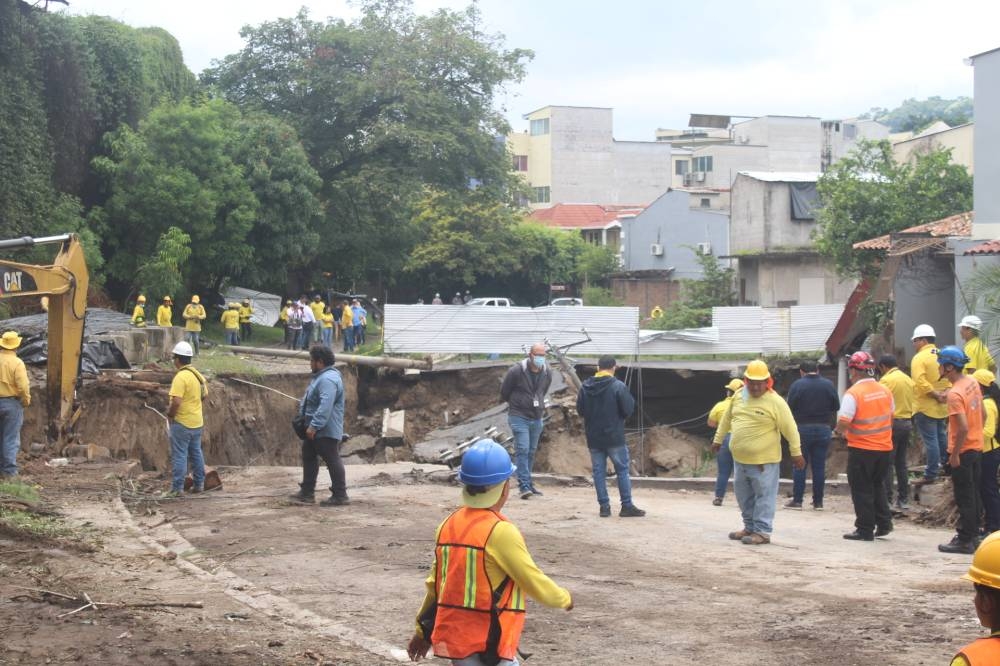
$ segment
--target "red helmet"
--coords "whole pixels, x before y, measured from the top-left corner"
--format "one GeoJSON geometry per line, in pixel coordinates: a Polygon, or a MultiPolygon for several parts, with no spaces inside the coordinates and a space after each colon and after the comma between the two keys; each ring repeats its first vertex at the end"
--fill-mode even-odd
{"type": "Polygon", "coordinates": [[[857,351],[850,356],[848,362],[848,368],[853,368],[865,371],[875,370],[876,364],[874,358],[868,353],[864,351],[857,351]]]}

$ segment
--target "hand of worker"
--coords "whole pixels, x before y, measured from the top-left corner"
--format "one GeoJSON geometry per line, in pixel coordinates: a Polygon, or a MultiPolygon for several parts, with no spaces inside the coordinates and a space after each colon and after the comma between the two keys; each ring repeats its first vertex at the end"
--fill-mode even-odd
{"type": "Polygon", "coordinates": [[[721,444],[713,442],[711,445],[711,451],[713,454],[717,454],[720,450],[721,448],[721,444]]]}
{"type": "Polygon", "coordinates": [[[315,439],[316,431],[312,426],[308,427],[306,431],[306,435],[308,440],[313,440],[315,439]]]}
{"type": "Polygon", "coordinates": [[[947,391],[934,391],[932,393],[935,399],[940,403],[947,403],[947,391]]]}
{"type": "Polygon", "coordinates": [[[800,470],[805,468],[806,463],[804,458],[801,454],[797,456],[792,456],[791,460],[794,467],[800,470]]]}
{"type": "Polygon", "coordinates": [[[951,468],[954,469],[961,467],[961,462],[957,445],[955,449],[950,455],[948,461],[951,468]]]}
{"type": "Polygon", "coordinates": [[[418,661],[426,656],[431,646],[431,644],[418,634],[414,634],[409,643],[407,649],[408,655],[412,662],[418,661]]]}

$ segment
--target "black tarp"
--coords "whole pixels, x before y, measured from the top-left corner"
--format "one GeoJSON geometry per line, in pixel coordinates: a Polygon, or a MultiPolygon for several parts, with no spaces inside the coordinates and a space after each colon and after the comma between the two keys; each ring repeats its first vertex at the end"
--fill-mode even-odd
{"type": "Polygon", "coordinates": [[[790,185],[792,220],[815,220],[814,211],[818,204],[818,196],[815,182],[791,182],[790,185]]]}
{"type": "MultiPolygon", "coordinates": [[[[87,309],[84,338],[81,362],[81,374],[97,374],[100,368],[129,368],[130,364],[119,348],[111,341],[87,340],[88,336],[97,335],[130,329],[130,317],[126,314],[104,309],[87,309]]],[[[48,317],[47,313],[44,313],[0,321],[0,331],[14,330],[24,338],[17,352],[19,357],[28,365],[41,365],[47,363],[47,337],[48,317]]]]}

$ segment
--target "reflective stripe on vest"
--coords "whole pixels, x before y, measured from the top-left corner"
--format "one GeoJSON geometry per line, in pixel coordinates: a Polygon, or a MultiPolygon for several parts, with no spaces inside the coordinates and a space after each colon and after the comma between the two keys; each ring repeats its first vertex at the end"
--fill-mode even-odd
{"type": "Polygon", "coordinates": [[[524,623],[524,599],[520,589],[512,580],[506,578],[496,589],[489,578],[485,566],[486,544],[497,524],[505,519],[499,514],[490,510],[463,507],[451,515],[442,526],[437,540],[435,583],[437,609],[431,639],[436,656],[453,659],[462,659],[488,650],[494,643],[497,654],[504,659],[514,660],[524,623]]]}
{"type": "Polygon", "coordinates": [[[849,447],[881,451],[889,451],[893,450],[892,439],[892,423],[893,415],[891,390],[872,380],[860,382],[852,386],[848,391],[854,398],[856,405],[856,412],[853,419],[848,426],[846,434],[849,447]]]}
{"type": "Polygon", "coordinates": [[[966,646],[959,652],[971,666],[992,666],[1000,663],[1000,637],[994,636],[986,638],[981,638],[966,646]]]}

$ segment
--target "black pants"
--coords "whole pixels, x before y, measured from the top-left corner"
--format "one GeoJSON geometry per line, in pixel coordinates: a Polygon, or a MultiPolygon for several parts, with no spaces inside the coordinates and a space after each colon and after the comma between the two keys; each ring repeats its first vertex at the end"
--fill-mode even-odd
{"type": "Polygon", "coordinates": [[[1000,530],[1000,486],[998,486],[998,470],[1000,470],[1000,448],[988,452],[984,452],[981,458],[981,465],[980,494],[985,516],[985,529],[988,534],[1000,530]]]}
{"type": "MultiPolygon", "coordinates": [[[[892,466],[894,467],[896,483],[896,500],[903,501],[908,501],[908,468],[907,461],[908,449],[912,432],[912,422],[908,419],[894,419],[892,429],[893,450],[892,455],[892,466]]],[[[893,469],[885,476],[885,486],[888,502],[892,504],[893,494],[893,469]]]]}
{"type": "Polygon", "coordinates": [[[322,458],[328,469],[331,481],[330,491],[335,498],[347,499],[345,468],[339,453],[340,441],[332,438],[316,438],[312,440],[302,440],[302,453],[303,481],[301,487],[302,494],[309,495],[314,494],[319,470],[319,463],[318,458],[322,458]]]}
{"type": "Polygon", "coordinates": [[[979,535],[979,519],[981,508],[980,487],[981,465],[981,451],[968,451],[960,455],[960,465],[956,468],[952,467],[951,476],[954,496],[959,512],[959,518],[957,532],[959,539],[966,543],[979,535]]]}
{"type": "Polygon", "coordinates": [[[299,341],[302,345],[302,350],[308,350],[312,342],[312,333],[314,324],[311,322],[303,322],[302,337],[299,341]]]}
{"type": "Polygon", "coordinates": [[[252,324],[249,322],[242,322],[240,325],[240,334],[241,340],[245,341],[250,340],[252,332],[252,324]]]}
{"type": "Polygon", "coordinates": [[[885,531],[892,530],[892,521],[888,498],[884,490],[885,478],[890,472],[892,451],[878,451],[849,447],[847,471],[856,518],[855,525],[860,533],[873,534],[876,528],[885,531]]]}

